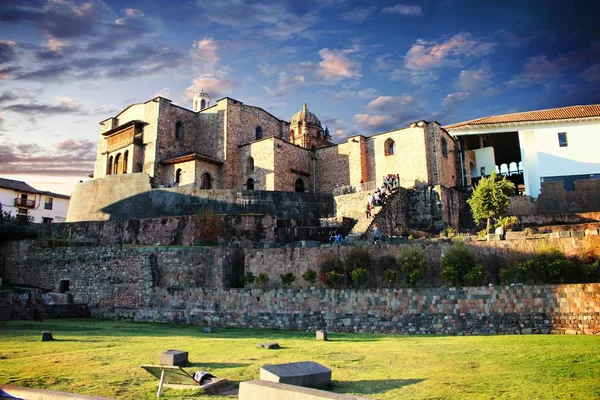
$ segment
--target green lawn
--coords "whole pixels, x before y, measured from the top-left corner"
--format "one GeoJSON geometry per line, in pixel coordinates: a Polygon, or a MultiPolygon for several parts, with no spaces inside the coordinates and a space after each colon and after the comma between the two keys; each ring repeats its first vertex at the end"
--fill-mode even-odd
{"type": "MultiPolygon", "coordinates": [[[[330,333],[330,342],[316,342],[312,333],[271,330],[219,329],[214,334],[204,334],[202,327],[179,325],[165,325],[78,319],[40,322],[16,321],[0,324],[0,383],[105,396],[122,399],[151,399],[156,397],[156,379],[140,368],[141,364],[156,364],[162,352],[169,349],[188,350],[192,364],[188,371],[204,369],[235,382],[257,379],[261,365],[308,360],[319,362],[333,370],[334,392],[357,394],[378,399],[600,399],[600,337],[544,335],[477,336],[473,337],[343,334],[330,333]],[[277,341],[283,348],[279,350],[258,349],[256,345],[266,341],[277,341]],[[42,330],[51,330],[57,342],[40,342],[42,330]]],[[[233,397],[203,396],[197,391],[180,391],[165,388],[164,399],[225,398],[233,397]]]]}

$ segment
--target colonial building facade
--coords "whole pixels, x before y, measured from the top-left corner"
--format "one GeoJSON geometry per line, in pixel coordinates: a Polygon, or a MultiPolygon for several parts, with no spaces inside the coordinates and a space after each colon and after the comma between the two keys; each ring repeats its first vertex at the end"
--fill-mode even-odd
{"type": "Polygon", "coordinates": [[[305,104],[289,121],[280,120],[265,110],[228,97],[222,98],[211,106],[209,94],[201,92],[194,97],[192,110],[181,107],[162,97],[129,106],[116,116],[102,121],[94,178],[101,179],[109,175],[133,173],[147,173],[152,179],[153,187],[193,186],[202,189],[226,189],[249,190],[329,192],[335,187],[378,181],[387,174],[400,174],[401,185],[408,188],[420,185],[458,186],[462,179],[455,141],[437,122],[418,121],[407,127],[370,136],[357,135],[340,144],[333,144],[328,130],[305,104]]]}

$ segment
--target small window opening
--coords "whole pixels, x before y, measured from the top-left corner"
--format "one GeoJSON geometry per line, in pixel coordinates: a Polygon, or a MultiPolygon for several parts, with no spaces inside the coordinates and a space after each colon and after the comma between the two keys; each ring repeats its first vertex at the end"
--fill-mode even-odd
{"type": "Polygon", "coordinates": [[[123,166],[122,173],[126,174],[127,173],[128,163],[128,150],[124,152],[123,162],[123,166]]]}
{"type": "Polygon", "coordinates": [[[200,109],[203,110],[206,106],[206,102],[203,98],[200,103],[200,109]]]}
{"type": "Polygon", "coordinates": [[[113,156],[110,156],[108,161],[107,174],[107,175],[111,175],[113,172],[113,156]]]}
{"type": "Polygon", "coordinates": [[[448,157],[448,147],[447,142],[445,138],[442,138],[441,143],[441,148],[442,154],[444,157],[448,157]]]}
{"type": "Polygon", "coordinates": [[[53,206],[53,198],[51,197],[46,197],[46,200],[44,205],[44,209],[48,210],[52,210],[53,206]]]}
{"type": "Polygon", "coordinates": [[[53,218],[46,217],[42,217],[42,223],[47,224],[48,224],[53,222],[53,218]]]}
{"type": "Polygon", "coordinates": [[[387,139],[384,144],[385,157],[386,156],[390,156],[395,154],[395,142],[391,139],[387,139]]]}
{"type": "Polygon", "coordinates": [[[181,181],[181,177],[182,171],[181,169],[177,169],[175,176],[175,183],[179,184],[181,181]]]}
{"type": "Polygon", "coordinates": [[[212,178],[210,174],[208,173],[204,173],[202,176],[201,190],[202,189],[212,189],[212,178]]]}
{"type": "Polygon", "coordinates": [[[120,173],[122,169],[122,162],[121,155],[120,153],[116,155],[114,161],[114,165],[113,172],[115,175],[120,173]]]}
{"type": "Polygon", "coordinates": [[[70,283],[70,281],[68,280],[61,280],[59,286],[59,293],[65,293],[69,291],[70,283]]]}
{"type": "Polygon", "coordinates": [[[304,192],[305,190],[304,181],[300,178],[298,178],[295,183],[295,191],[298,192],[304,192]]]}
{"type": "Polygon", "coordinates": [[[253,172],[255,167],[254,166],[254,161],[253,157],[249,157],[247,161],[247,168],[246,168],[248,173],[253,172]]]}
{"type": "Polygon", "coordinates": [[[250,177],[247,181],[246,186],[247,190],[254,190],[254,180],[251,178],[250,177]]]}
{"type": "Polygon", "coordinates": [[[255,136],[256,140],[262,139],[263,137],[263,132],[262,127],[258,126],[255,131],[255,136]]]}
{"type": "Polygon", "coordinates": [[[184,127],[183,122],[179,121],[176,124],[175,131],[175,135],[176,139],[183,139],[184,135],[184,127]]]}
{"type": "Polygon", "coordinates": [[[559,132],[558,135],[559,147],[568,147],[567,133],[565,132],[559,132]]]}

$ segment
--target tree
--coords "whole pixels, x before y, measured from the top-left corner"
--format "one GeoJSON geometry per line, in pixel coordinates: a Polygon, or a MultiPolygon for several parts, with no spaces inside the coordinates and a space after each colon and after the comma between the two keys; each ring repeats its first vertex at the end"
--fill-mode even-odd
{"type": "Polygon", "coordinates": [[[513,183],[505,179],[505,177],[501,180],[497,180],[495,171],[488,177],[482,177],[478,184],[475,188],[471,197],[467,202],[471,208],[475,222],[479,223],[483,219],[487,219],[487,231],[489,234],[491,227],[491,219],[496,218],[505,214],[510,204],[510,196],[515,193],[515,187],[513,183]]]}

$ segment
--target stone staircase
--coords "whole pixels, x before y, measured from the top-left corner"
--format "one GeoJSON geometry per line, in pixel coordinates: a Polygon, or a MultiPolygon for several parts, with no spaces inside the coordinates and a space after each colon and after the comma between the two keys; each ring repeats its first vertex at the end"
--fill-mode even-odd
{"type": "Polygon", "coordinates": [[[371,211],[371,218],[366,218],[366,214],[365,210],[367,193],[365,192],[342,196],[338,196],[336,199],[338,216],[342,215],[356,220],[356,222],[352,229],[345,239],[349,243],[364,240],[377,216],[387,205],[396,194],[397,190],[392,191],[391,197],[386,204],[382,206],[374,207],[371,211]]]}

